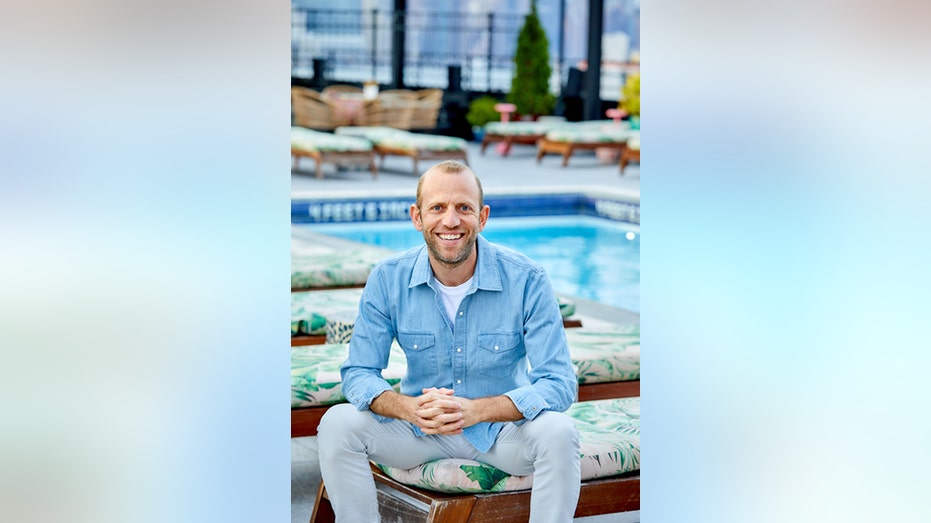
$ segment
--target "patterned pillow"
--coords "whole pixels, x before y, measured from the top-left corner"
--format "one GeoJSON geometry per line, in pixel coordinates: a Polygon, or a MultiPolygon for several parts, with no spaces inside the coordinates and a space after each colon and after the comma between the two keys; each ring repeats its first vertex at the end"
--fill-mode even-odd
{"type": "Polygon", "coordinates": [[[624,325],[592,328],[587,327],[566,329],[567,340],[570,348],[571,358],[580,384],[636,380],[640,379],[640,336],[639,325],[624,325]]]}
{"type": "MultiPolygon", "coordinates": [[[[339,368],[348,355],[348,344],[324,344],[295,347],[291,347],[291,408],[298,408],[343,403],[347,401],[341,390],[341,379],[339,368]]],[[[388,366],[381,374],[396,390],[400,390],[400,381],[406,371],[406,361],[401,347],[395,343],[391,347],[388,366]]]]}
{"type": "MultiPolygon", "coordinates": [[[[353,288],[349,289],[336,289],[295,292],[291,293],[291,328],[292,336],[297,334],[318,335],[325,334],[328,317],[347,312],[357,313],[362,293],[362,288],[353,288]]],[[[349,326],[350,330],[353,323],[351,322],[349,326]]]]}
{"type": "MultiPolygon", "coordinates": [[[[616,475],[640,469],[640,424],[639,397],[584,402],[573,404],[566,413],[575,419],[580,434],[581,478],[585,480],[616,475]]],[[[409,469],[399,469],[379,464],[375,464],[389,476],[402,483],[431,490],[452,493],[497,492],[532,488],[532,476],[512,476],[492,466],[471,460],[459,459],[440,459],[409,469]]]]}
{"type": "Polygon", "coordinates": [[[367,140],[351,136],[341,136],[329,133],[312,130],[300,127],[291,127],[291,148],[297,150],[312,152],[316,151],[327,152],[359,152],[370,151],[373,147],[371,143],[367,140]]]}

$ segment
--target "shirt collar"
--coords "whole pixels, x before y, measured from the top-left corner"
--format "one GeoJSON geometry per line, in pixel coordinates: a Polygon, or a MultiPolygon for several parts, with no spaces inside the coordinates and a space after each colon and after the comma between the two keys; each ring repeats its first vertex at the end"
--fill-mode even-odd
{"type": "MultiPolygon", "coordinates": [[[[483,236],[477,235],[476,248],[479,254],[474,277],[474,288],[485,290],[499,291],[503,290],[497,262],[497,251],[483,236]]],[[[423,284],[427,284],[433,277],[426,245],[421,247],[413,268],[409,285],[410,288],[423,284]]]]}

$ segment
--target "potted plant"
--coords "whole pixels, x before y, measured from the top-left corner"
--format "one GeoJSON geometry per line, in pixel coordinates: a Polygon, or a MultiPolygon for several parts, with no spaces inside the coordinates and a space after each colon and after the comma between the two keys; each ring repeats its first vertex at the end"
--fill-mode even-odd
{"type": "Polygon", "coordinates": [[[550,78],[552,71],[549,56],[549,43],[537,13],[536,0],[531,2],[531,11],[526,17],[518,36],[517,46],[514,58],[515,70],[507,100],[516,105],[517,114],[533,117],[550,114],[555,106],[556,99],[550,90],[550,78]]]}
{"type": "Polygon", "coordinates": [[[629,116],[630,123],[632,129],[639,129],[640,111],[640,75],[638,73],[628,76],[626,81],[621,91],[621,97],[619,103],[619,108],[626,112],[629,116]]]}
{"type": "Polygon", "coordinates": [[[494,107],[501,101],[491,96],[486,95],[475,99],[470,104],[468,113],[466,115],[466,119],[471,126],[476,141],[482,141],[484,133],[484,126],[489,122],[499,120],[499,114],[494,107]]]}

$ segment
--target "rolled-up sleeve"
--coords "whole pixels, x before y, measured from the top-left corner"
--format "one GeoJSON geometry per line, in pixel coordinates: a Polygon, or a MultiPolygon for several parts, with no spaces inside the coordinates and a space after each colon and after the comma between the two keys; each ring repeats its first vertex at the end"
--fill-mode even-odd
{"type": "Polygon", "coordinates": [[[382,272],[376,268],[370,275],[362,295],[358,316],[355,323],[349,349],[349,355],[340,368],[343,392],[349,402],[359,410],[368,410],[372,401],[379,395],[392,387],[382,376],[382,371],[387,368],[391,345],[394,335],[393,328],[390,320],[387,294],[383,283],[382,272]]]}
{"type": "Polygon", "coordinates": [[[540,412],[548,410],[564,412],[577,398],[578,382],[571,359],[559,307],[546,274],[540,270],[532,275],[525,290],[524,343],[530,367],[530,384],[512,390],[506,393],[526,419],[534,419],[540,412]]]}

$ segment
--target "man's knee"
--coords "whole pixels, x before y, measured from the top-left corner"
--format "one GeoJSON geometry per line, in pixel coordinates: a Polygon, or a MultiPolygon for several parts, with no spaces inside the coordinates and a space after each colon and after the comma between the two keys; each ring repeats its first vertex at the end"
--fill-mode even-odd
{"type": "Polygon", "coordinates": [[[329,408],[322,418],[318,426],[318,440],[323,441],[327,440],[332,433],[337,440],[347,435],[356,433],[364,428],[367,421],[366,417],[371,415],[367,412],[360,412],[352,404],[336,404],[329,408]]]}
{"type": "Polygon", "coordinates": [[[544,448],[578,448],[579,444],[579,434],[574,420],[570,417],[562,413],[556,412],[545,412],[540,414],[537,418],[530,422],[532,429],[533,438],[544,448]]]}

